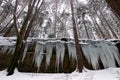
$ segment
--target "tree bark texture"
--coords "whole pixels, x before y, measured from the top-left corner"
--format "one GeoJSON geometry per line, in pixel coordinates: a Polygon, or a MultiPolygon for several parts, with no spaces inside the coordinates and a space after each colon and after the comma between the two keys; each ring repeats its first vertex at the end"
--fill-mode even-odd
{"type": "Polygon", "coordinates": [[[74,0],[70,0],[71,8],[72,15],[73,29],[74,34],[75,44],[77,56],[77,60],[78,68],[79,72],[82,72],[83,66],[82,52],[82,49],[79,43],[79,41],[77,31],[75,19],[74,14],[73,1],[74,0]]]}

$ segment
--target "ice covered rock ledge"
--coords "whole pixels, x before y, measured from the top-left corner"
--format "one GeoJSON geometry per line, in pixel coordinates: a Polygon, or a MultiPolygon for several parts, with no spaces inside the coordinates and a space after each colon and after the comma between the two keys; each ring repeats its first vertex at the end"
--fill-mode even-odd
{"type": "MultiPolygon", "coordinates": [[[[18,66],[19,71],[30,72],[71,72],[75,70],[77,64],[77,60],[74,41],[73,39],[62,38],[60,39],[38,39],[34,38],[30,39],[29,37],[28,43],[26,46],[23,56],[20,62],[19,67],[18,66]],[[32,46],[32,50],[31,48],[32,46]]],[[[119,50],[120,44],[119,46],[120,41],[118,40],[80,40],[80,42],[83,52],[84,66],[91,69],[96,69],[113,67],[120,66],[120,55],[119,50]]],[[[0,60],[2,56],[7,54],[6,60],[12,57],[11,53],[13,53],[14,49],[14,43],[13,45],[6,46],[8,45],[2,45],[1,48],[1,53],[5,53],[1,55],[0,56],[0,60]]],[[[12,42],[15,43],[15,38],[7,38],[7,40],[12,42]]],[[[3,61],[0,61],[0,65],[3,67],[4,63],[1,63],[3,61]]],[[[10,64],[8,63],[4,68],[8,66],[10,64]]]]}

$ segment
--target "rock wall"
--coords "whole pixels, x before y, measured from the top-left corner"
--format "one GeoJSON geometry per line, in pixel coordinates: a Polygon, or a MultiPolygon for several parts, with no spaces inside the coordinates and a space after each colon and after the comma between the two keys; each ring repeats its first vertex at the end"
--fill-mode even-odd
{"type": "MultiPolygon", "coordinates": [[[[63,62],[63,66],[62,66],[60,61],[59,71],[57,70],[56,59],[56,50],[54,47],[52,54],[51,61],[50,59],[50,64],[47,68],[46,65],[46,57],[47,56],[43,55],[44,56],[40,67],[39,70],[39,72],[37,67],[38,66],[36,66],[34,61],[33,59],[34,55],[34,51],[35,45],[31,45],[30,43],[28,51],[23,61],[22,62],[22,57],[20,61],[19,60],[18,70],[21,72],[33,72],[37,73],[35,72],[48,73],[57,73],[55,72],[64,73],[62,72],[67,73],[73,72],[76,68],[77,64],[77,61],[76,60],[71,58],[70,56],[69,58],[68,48],[66,45],[65,50],[65,57],[63,62]],[[30,47],[31,46],[33,47],[30,47]]],[[[0,53],[0,71],[6,69],[10,64],[11,58],[12,60],[13,55],[9,53],[8,54],[4,54],[0,53]]],[[[89,69],[93,70],[93,68],[92,64],[89,63],[89,62],[83,54],[83,59],[84,63],[83,61],[85,67],[89,69]]],[[[98,69],[104,69],[103,65],[100,59],[99,62],[100,68],[98,69]]],[[[116,45],[119,51],[120,54],[120,43],[118,42],[117,41],[116,45]]],[[[116,62],[117,67],[119,67],[117,63],[116,62]]]]}

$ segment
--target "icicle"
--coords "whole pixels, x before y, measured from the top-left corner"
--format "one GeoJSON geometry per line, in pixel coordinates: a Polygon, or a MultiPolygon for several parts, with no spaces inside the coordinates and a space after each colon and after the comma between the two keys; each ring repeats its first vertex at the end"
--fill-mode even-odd
{"type": "Polygon", "coordinates": [[[115,60],[112,55],[112,53],[111,53],[108,45],[103,41],[100,42],[101,49],[100,58],[103,63],[103,64],[105,68],[110,67],[115,67],[115,60]]]}
{"type": "Polygon", "coordinates": [[[25,47],[23,54],[22,61],[23,61],[27,53],[28,47],[28,42],[27,44],[26,42],[25,47]]]}
{"type": "Polygon", "coordinates": [[[91,44],[85,43],[87,44],[83,44],[81,45],[83,52],[84,56],[86,57],[89,63],[91,63],[90,60],[90,55],[89,51],[90,53],[89,49],[89,45],[91,44]]]}
{"type": "Polygon", "coordinates": [[[37,72],[39,72],[41,64],[43,59],[43,55],[42,54],[44,53],[40,52],[42,53],[37,54],[35,60],[37,67],[37,72]]]}
{"type": "Polygon", "coordinates": [[[63,67],[63,63],[65,52],[65,46],[63,42],[62,43],[59,41],[57,42],[56,43],[56,60],[57,72],[59,71],[59,63],[61,60],[61,64],[63,67]]]}
{"type": "Polygon", "coordinates": [[[68,46],[69,57],[71,57],[76,60],[77,60],[76,50],[75,45],[73,42],[69,42],[67,46],[68,46]]]}
{"type": "Polygon", "coordinates": [[[39,69],[41,65],[41,63],[43,59],[44,47],[44,43],[42,43],[38,42],[36,45],[34,57],[35,63],[36,64],[38,69],[37,68],[37,72],[39,72],[39,69]]]}
{"type": "Polygon", "coordinates": [[[110,51],[111,52],[113,57],[114,57],[120,67],[120,57],[118,49],[115,45],[115,44],[112,43],[109,45],[110,51]]]}
{"type": "Polygon", "coordinates": [[[62,40],[61,42],[61,46],[60,44],[61,48],[61,63],[63,69],[63,64],[65,53],[65,44],[62,40]]]}
{"type": "Polygon", "coordinates": [[[98,61],[99,59],[99,53],[98,55],[99,51],[98,53],[99,49],[98,51],[96,44],[95,46],[96,42],[95,41],[91,41],[93,42],[90,42],[90,44],[88,48],[89,50],[90,55],[88,56],[90,56],[90,60],[92,65],[94,69],[98,69],[99,67],[98,61]]]}
{"type": "Polygon", "coordinates": [[[7,53],[7,55],[10,54],[10,53],[12,50],[11,46],[10,48],[9,46],[7,53]]]}
{"type": "Polygon", "coordinates": [[[59,49],[62,47],[58,46],[60,45],[60,42],[56,42],[56,60],[57,72],[59,71],[59,65],[60,59],[60,55],[61,51],[60,53],[61,50],[59,49]]]}
{"type": "Polygon", "coordinates": [[[52,53],[54,45],[54,43],[52,42],[48,42],[44,45],[46,45],[46,54],[47,52],[46,57],[46,68],[49,66],[51,57],[52,57],[52,53]]]}
{"type": "Polygon", "coordinates": [[[12,54],[14,54],[15,48],[16,47],[12,47],[11,55],[12,54]]]}
{"type": "Polygon", "coordinates": [[[111,67],[115,67],[116,66],[115,63],[115,59],[120,66],[120,59],[117,47],[112,44],[111,42],[101,41],[87,41],[86,40],[87,44],[82,44],[82,47],[83,53],[89,62],[90,63],[91,63],[94,69],[98,69],[99,67],[99,63],[98,65],[99,56],[103,64],[104,68],[111,67]]]}
{"type": "Polygon", "coordinates": [[[1,50],[2,54],[5,54],[8,48],[7,46],[3,46],[1,50]]]}
{"type": "Polygon", "coordinates": [[[89,63],[91,63],[94,69],[98,69],[99,67],[98,62],[99,56],[97,50],[97,46],[94,45],[96,42],[91,41],[93,42],[89,41],[89,43],[83,44],[82,45],[83,54],[84,54],[87,59],[89,63]]]}

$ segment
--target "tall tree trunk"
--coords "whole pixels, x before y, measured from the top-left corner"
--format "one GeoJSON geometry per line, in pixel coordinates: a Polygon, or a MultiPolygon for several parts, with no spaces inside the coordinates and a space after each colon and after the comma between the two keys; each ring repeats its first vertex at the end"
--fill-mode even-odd
{"type": "Polygon", "coordinates": [[[104,16],[100,10],[99,11],[100,13],[106,23],[112,34],[114,38],[118,39],[118,36],[117,35],[113,30],[109,24],[104,16]]]}
{"type": "Polygon", "coordinates": [[[94,22],[97,26],[95,27],[99,30],[97,30],[100,36],[100,38],[104,38],[105,37],[101,29],[94,16],[92,16],[92,18],[94,22]]]}
{"type": "MultiPolygon", "coordinates": [[[[19,35],[17,35],[17,40],[15,49],[13,58],[12,59],[11,63],[7,70],[8,72],[7,76],[8,75],[12,75],[14,72],[16,66],[17,66],[19,58],[20,58],[20,50],[24,41],[23,42],[25,34],[27,28],[28,22],[30,19],[32,13],[33,7],[31,4],[32,1],[30,0],[28,10],[28,12],[23,24],[19,35]]],[[[35,2],[34,3],[35,5],[35,2]]]]}
{"type": "Polygon", "coordinates": [[[31,30],[33,27],[33,23],[34,23],[36,19],[34,19],[38,17],[36,16],[40,15],[38,13],[40,8],[44,1],[45,0],[43,0],[41,4],[37,10],[37,7],[40,1],[38,3],[36,7],[35,12],[31,20],[30,19],[30,24],[28,25],[28,29],[27,29],[24,37],[24,41],[25,41],[22,45],[21,49],[20,50],[20,54],[21,56],[20,57],[24,56],[23,55],[24,50],[27,43],[27,41],[26,41],[29,36],[29,34],[31,30]]]}
{"type": "MultiPolygon", "coordinates": [[[[99,16],[96,9],[94,8],[95,11],[98,17],[99,18],[102,25],[106,32],[108,32],[109,39],[110,38],[112,38],[109,32],[105,26],[101,17],[102,16],[99,16]]],[[[106,36],[107,35],[104,35],[104,39],[106,36]]]]}
{"type": "Polygon", "coordinates": [[[4,11],[3,11],[1,15],[0,16],[1,16],[0,23],[1,24],[4,22],[9,14],[8,12],[4,11]]]}
{"type": "MultiPolygon", "coordinates": [[[[118,40],[118,37],[116,33],[114,31],[109,24],[101,11],[97,5],[98,4],[93,5],[96,6],[96,10],[97,8],[100,14],[103,18],[107,25],[112,34],[113,38],[117,38],[118,40]]],[[[93,0],[93,2],[94,4],[96,0],[93,0]]]]}
{"type": "Polygon", "coordinates": [[[85,21],[84,16],[85,18],[85,14],[82,14],[83,25],[84,25],[87,36],[88,39],[90,39],[90,38],[87,27],[85,21]]]}
{"type": "MultiPolygon", "coordinates": [[[[10,33],[12,28],[13,28],[14,25],[16,24],[13,22],[13,23],[11,23],[13,19],[11,19],[5,26],[3,31],[5,32],[4,35],[2,36],[7,37],[10,33]],[[11,25],[8,27],[9,24],[11,25]],[[5,29],[6,31],[4,31],[5,29]],[[8,28],[8,29],[7,29],[8,28]]],[[[24,6],[16,18],[19,18],[23,10],[24,10],[24,8],[27,6],[24,6]]],[[[18,31],[16,31],[17,33],[18,31]]],[[[14,16],[15,17],[15,16],[14,16]]],[[[15,19],[15,18],[14,18],[15,19]]]]}
{"type": "Polygon", "coordinates": [[[57,12],[58,4],[58,0],[55,0],[55,12],[54,17],[55,15],[54,20],[54,30],[55,38],[57,38],[57,12]]]}
{"type": "Polygon", "coordinates": [[[115,12],[115,14],[120,20],[120,0],[105,0],[111,8],[113,12],[114,14],[115,12]]]}
{"type": "Polygon", "coordinates": [[[74,14],[73,1],[74,0],[70,0],[71,8],[72,15],[73,29],[75,42],[76,51],[77,55],[78,67],[79,72],[82,72],[83,66],[82,52],[82,49],[79,43],[79,41],[77,31],[75,19],[74,14]]]}
{"type": "Polygon", "coordinates": [[[24,51],[25,45],[27,43],[25,43],[29,35],[30,31],[32,27],[32,24],[35,18],[37,12],[37,8],[40,1],[40,0],[38,2],[36,7],[35,12],[32,18],[31,17],[34,6],[36,1],[34,0],[33,1],[33,2],[32,4],[32,0],[30,0],[28,8],[28,12],[26,17],[23,23],[22,27],[20,31],[20,33],[21,34],[17,35],[17,41],[15,50],[14,55],[11,62],[10,66],[8,68],[8,74],[6,75],[12,75],[14,72],[15,68],[18,64],[18,60],[20,59],[20,55],[22,55],[24,51]],[[30,24],[29,22],[30,20],[30,24]]]}
{"type": "Polygon", "coordinates": [[[101,39],[101,35],[97,27],[98,25],[93,17],[92,12],[90,10],[89,15],[92,20],[97,33],[97,37],[101,39]]]}
{"type": "Polygon", "coordinates": [[[10,33],[12,28],[13,28],[14,24],[11,24],[3,36],[3,37],[7,37],[10,33]]]}
{"type": "MultiPolygon", "coordinates": [[[[94,16],[92,17],[94,18],[96,23],[97,23],[98,27],[99,30],[102,36],[102,38],[105,38],[105,36],[101,28],[97,22],[96,20],[94,16]]],[[[98,16],[96,9],[94,8],[96,15],[97,13],[97,15],[99,19],[99,14],[98,16]]]]}

